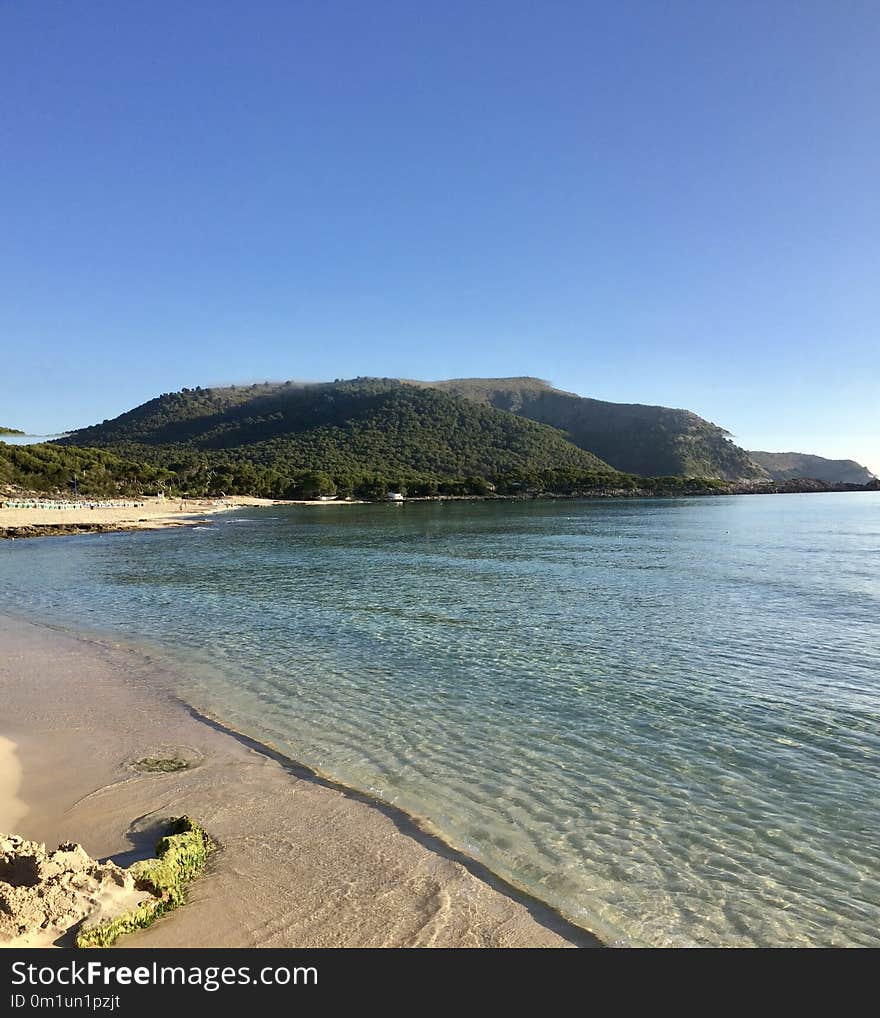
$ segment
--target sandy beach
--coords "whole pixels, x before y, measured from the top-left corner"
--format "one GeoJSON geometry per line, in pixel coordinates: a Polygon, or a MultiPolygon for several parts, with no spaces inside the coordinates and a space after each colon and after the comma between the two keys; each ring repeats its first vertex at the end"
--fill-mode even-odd
{"type": "Polygon", "coordinates": [[[4,704],[0,731],[0,826],[15,826],[9,832],[50,845],[70,840],[81,843],[90,855],[125,865],[151,854],[157,834],[166,818],[186,813],[204,825],[219,846],[205,875],[193,886],[190,902],[148,929],[122,939],[118,946],[270,946],[274,947],[377,946],[499,947],[504,946],[595,946],[599,942],[542,905],[520,894],[428,834],[406,815],[337,786],[196,714],[172,695],[173,678],[136,651],[4,617],[0,621],[0,695],[4,704]],[[138,761],[160,757],[186,761],[186,769],[168,773],[145,772],[138,761]]]}
{"type": "Polygon", "coordinates": [[[105,532],[148,529],[152,530],[170,527],[194,525],[210,516],[237,508],[279,505],[296,505],[322,507],[362,504],[354,500],[322,500],[306,501],[276,500],[251,496],[230,496],[216,499],[181,499],[145,497],[132,506],[94,507],[84,498],[81,505],[74,509],[12,508],[0,507],[0,537],[68,536],[78,532],[105,532]]]}
{"type": "Polygon", "coordinates": [[[66,535],[77,532],[106,532],[120,530],[159,529],[169,527],[191,525],[211,515],[226,511],[236,506],[271,505],[273,501],[266,499],[163,499],[148,497],[131,506],[94,507],[85,499],[76,509],[0,508],[0,537],[20,537],[66,535]]]}

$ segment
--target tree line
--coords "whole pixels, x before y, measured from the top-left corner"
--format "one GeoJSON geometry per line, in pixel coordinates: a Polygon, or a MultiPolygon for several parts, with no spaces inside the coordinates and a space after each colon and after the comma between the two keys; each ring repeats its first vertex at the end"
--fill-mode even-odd
{"type": "Polygon", "coordinates": [[[412,471],[332,471],[311,469],[286,471],[221,453],[169,452],[166,465],[133,460],[105,450],[48,444],[13,446],[0,443],[0,486],[49,494],[66,494],[72,490],[75,476],[78,491],[85,496],[146,495],[162,492],[170,496],[213,497],[247,495],[281,499],[312,499],[324,496],[376,500],[394,491],[409,497],[464,496],[573,496],[601,491],[612,493],[703,493],[726,490],[725,481],[673,477],[645,478],[609,470],[581,470],[571,467],[510,470],[496,473],[450,476],[412,471]]]}

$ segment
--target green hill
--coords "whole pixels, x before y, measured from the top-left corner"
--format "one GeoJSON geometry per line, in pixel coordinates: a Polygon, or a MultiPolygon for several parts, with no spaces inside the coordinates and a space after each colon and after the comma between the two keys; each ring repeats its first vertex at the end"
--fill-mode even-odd
{"type": "Polygon", "coordinates": [[[556,389],[540,379],[519,377],[492,379],[456,379],[421,384],[560,429],[579,447],[592,452],[620,471],[647,476],[673,475],[741,480],[769,479],[768,473],[743,450],[734,444],[723,429],[687,410],[637,404],[620,404],[587,398],[556,389]]]}
{"type": "Polygon", "coordinates": [[[538,379],[528,377],[417,382],[373,377],[323,383],[288,382],[191,389],[163,394],[109,421],[73,432],[54,443],[21,447],[0,443],[0,486],[64,492],[76,472],[83,494],[142,493],[162,489],[194,495],[233,493],[299,498],[334,493],[378,498],[391,488],[413,495],[503,493],[516,495],[542,493],[707,493],[736,489],[726,482],[744,482],[743,490],[755,490],[754,484],[866,484],[873,476],[857,463],[797,454],[748,453],[734,444],[725,430],[687,410],[594,400],[559,390],[538,379]]]}
{"type": "Polygon", "coordinates": [[[566,469],[578,472],[611,472],[607,464],[588,451],[574,446],[557,429],[451,394],[390,379],[357,379],[330,383],[277,383],[217,389],[197,389],[165,394],[103,424],[75,431],[60,441],[62,445],[109,449],[128,459],[161,465],[177,472],[183,481],[197,487],[196,476],[210,489],[298,494],[303,474],[320,474],[333,484],[309,482],[312,487],[352,491],[370,477],[401,485],[471,479],[488,479],[566,469]]]}
{"type": "Polygon", "coordinates": [[[0,435],[23,435],[26,433],[22,430],[5,427],[0,427],[0,435]]]}
{"type": "Polygon", "coordinates": [[[875,476],[865,467],[852,460],[833,460],[814,455],[798,453],[772,453],[760,451],[750,451],[749,456],[764,468],[775,481],[785,481],[806,478],[832,483],[855,484],[869,484],[875,476]]]}

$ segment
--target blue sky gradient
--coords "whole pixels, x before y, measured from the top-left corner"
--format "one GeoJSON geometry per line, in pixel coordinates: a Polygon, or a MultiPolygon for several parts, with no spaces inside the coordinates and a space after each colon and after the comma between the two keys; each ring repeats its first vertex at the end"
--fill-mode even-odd
{"type": "Polygon", "coordinates": [[[94,423],[163,392],[188,386],[287,378],[328,379],[365,374],[423,378],[530,374],[597,398],[688,407],[730,429],[745,447],[854,457],[880,473],[880,187],[880,7],[874,2],[499,2],[227,2],[7,2],[0,7],[0,423],[43,432],[94,423]]]}

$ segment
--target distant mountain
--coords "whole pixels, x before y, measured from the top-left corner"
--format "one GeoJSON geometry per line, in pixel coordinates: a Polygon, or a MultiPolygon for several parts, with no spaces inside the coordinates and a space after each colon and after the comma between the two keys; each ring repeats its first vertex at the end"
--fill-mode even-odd
{"type": "Polygon", "coordinates": [[[592,453],[577,447],[554,428],[455,395],[394,380],[365,378],[329,383],[279,383],[215,389],[189,389],[163,395],[102,424],[76,431],[61,440],[62,445],[100,447],[134,460],[160,464],[187,475],[195,470],[227,477],[226,491],[245,486],[254,468],[272,472],[273,480],[259,479],[276,493],[304,471],[321,471],[345,488],[368,473],[391,479],[414,477],[439,479],[478,477],[493,478],[510,473],[565,469],[610,472],[609,466],[592,453]]]}
{"type": "Polygon", "coordinates": [[[767,480],[770,474],[746,452],[734,444],[725,430],[687,410],[637,404],[620,404],[583,397],[554,388],[540,379],[524,377],[489,379],[454,379],[445,381],[420,383],[485,406],[490,406],[560,429],[579,447],[592,452],[620,471],[647,476],[677,475],[735,480],[767,480]]]}
{"type": "Polygon", "coordinates": [[[0,435],[23,435],[26,433],[20,430],[6,427],[0,427],[0,435]]]}
{"type": "Polygon", "coordinates": [[[852,460],[833,460],[814,455],[798,453],[772,453],[760,451],[749,451],[750,457],[763,467],[775,481],[783,481],[806,478],[832,483],[857,484],[867,484],[874,479],[874,475],[865,467],[852,460]]]}

